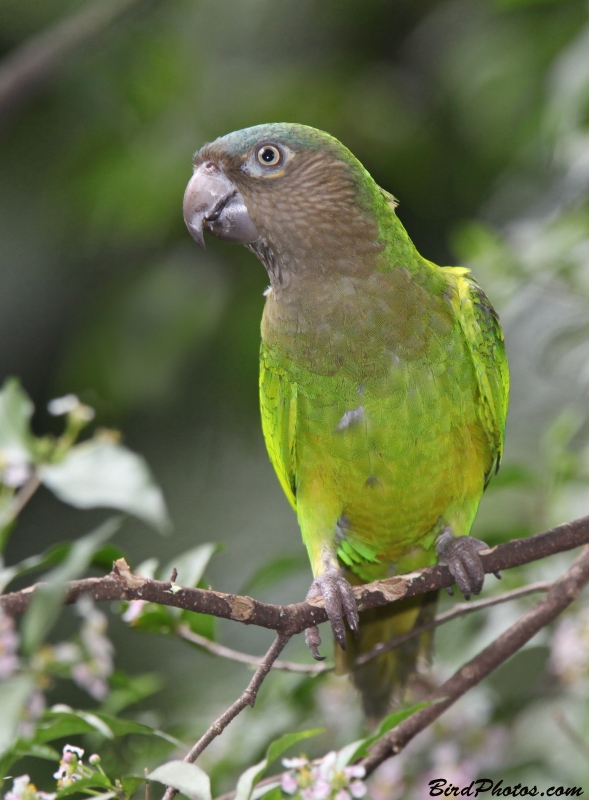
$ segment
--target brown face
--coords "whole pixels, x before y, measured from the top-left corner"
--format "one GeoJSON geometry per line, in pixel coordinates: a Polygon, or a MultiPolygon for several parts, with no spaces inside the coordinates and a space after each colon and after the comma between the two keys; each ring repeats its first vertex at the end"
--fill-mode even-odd
{"type": "Polygon", "coordinates": [[[348,256],[369,240],[373,242],[377,233],[374,218],[359,207],[357,177],[339,151],[328,143],[323,147],[303,147],[296,143],[263,137],[240,150],[226,146],[226,137],[203,147],[194,160],[195,172],[187,188],[184,200],[184,217],[191,234],[200,245],[204,247],[203,230],[208,230],[219,238],[243,244],[251,244],[263,240],[278,256],[307,260],[327,251],[348,256]]]}

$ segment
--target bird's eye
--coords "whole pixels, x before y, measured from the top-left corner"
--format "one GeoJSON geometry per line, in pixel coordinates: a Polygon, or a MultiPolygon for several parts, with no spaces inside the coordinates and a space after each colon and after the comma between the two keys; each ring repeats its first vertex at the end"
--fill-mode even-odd
{"type": "Polygon", "coordinates": [[[257,152],[257,158],[260,163],[265,166],[275,166],[279,164],[282,158],[281,152],[275,145],[262,145],[257,152]]]}

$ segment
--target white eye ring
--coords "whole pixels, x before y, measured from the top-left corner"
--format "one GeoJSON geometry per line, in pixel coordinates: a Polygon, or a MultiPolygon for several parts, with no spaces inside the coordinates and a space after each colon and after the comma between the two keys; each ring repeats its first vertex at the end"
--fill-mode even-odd
{"type": "Polygon", "coordinates": [[[256,154],[258,162],[262,165],[272,167],[276,166],[282,161],[282,154],[278,147],[269,144],[265,144],[260,146],[256,154]]]}

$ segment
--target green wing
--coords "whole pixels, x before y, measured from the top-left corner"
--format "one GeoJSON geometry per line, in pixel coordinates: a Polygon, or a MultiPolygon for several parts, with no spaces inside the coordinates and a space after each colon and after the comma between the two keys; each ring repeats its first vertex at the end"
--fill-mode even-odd
{"type": "Polygon", "coordinates": [[[295,512],[296,510],[295,457],[297,405],[297,385],[289,380],[287,374],[279,365],[270,350],[262,343],[260,363],[260,402],[263,434],[270,459],[285,493],[295,512]]]}
{"type": "Polygon", "coordinates": [[[491,448],[492,462],[486,476],[487,482],[500,465],[502,455],[509,394],[509,374],[503,334],[497,313],[483,291],[465,268],[442,268],[457,291],[454,300],[457,317],[469,347],[480,393],[480,418],[491,448]]]}

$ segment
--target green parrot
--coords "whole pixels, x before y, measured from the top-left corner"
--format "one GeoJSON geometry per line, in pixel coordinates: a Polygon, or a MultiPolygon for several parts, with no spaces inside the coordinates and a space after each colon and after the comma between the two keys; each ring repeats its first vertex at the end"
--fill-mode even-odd
{"type": "MultiPolygon", "coordinates": [[[[336,658],[341,669],[351,669],[368,716],[382,716],[432,644],[422,636],[354,670],[356,656],[424,621],[434,613],[436,595],[427,595],[359,615],[351,585],[438,563],[447,564],[464,596],[481,592],[484,576],[479,553],[487,545],[468,536],[484,489],[501,461],[508,400],[509,375],[500,323],[492,305],[465,268],[438,266],[419,255],[397,216],[395,198],[380,187],[347,148],[329,134],[297,123],[263,124],[229,134],[203,146],[194,156],[194,173],[184,196],[184,217],[191,235],[204,248],[203,229],[219,238],[246,245],[265,266],[270,280],[261,327],[260,401],[263,431],[268,452],[285,494],[296,513],[314,576],[307,598],[322,597],[336,642],[336,658]]],[[[318,629],[306,630],[306,641],[314,657],[320,659],[318,629]]]]}

